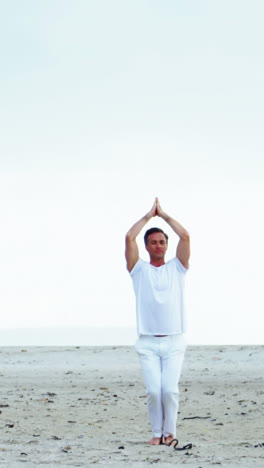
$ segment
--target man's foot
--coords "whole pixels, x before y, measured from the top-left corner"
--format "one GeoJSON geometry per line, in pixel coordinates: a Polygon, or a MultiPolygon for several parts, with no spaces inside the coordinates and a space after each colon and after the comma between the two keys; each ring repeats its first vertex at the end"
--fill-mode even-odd
{"type": "Polygon", "coordinates": [[[147,444],[154,445],[161,445],[162,443],[162,437],[157,437],[153,438],[147,442],[147,444]]]}
{"type": "Polygon", "coordinates": [[[178,444],[178,440],[176,439],[171,435],[167,437],[165,437],[165,445],[174,446],[176,446],[178,444]]]}

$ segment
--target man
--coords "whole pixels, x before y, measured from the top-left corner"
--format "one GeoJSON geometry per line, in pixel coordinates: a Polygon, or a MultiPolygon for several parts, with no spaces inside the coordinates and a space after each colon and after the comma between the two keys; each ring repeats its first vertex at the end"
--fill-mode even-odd
{"type": "Polygon", "coordinates": [[[175,220],[163,211],[157,197],[153,206],[147,214],[133,225],[126,235],[126,248],[125,253],[127,264],[127,268],[132,278],[136,299],[138,337],[135,348],[139,356],[146,389],[148,410],[153,436],[148,443],[152,445],[167,444],[174,444],[173,440],[176,435],[176,423],[178,408],[178,384],[181,372],[186,344],[184,336],[185,328],[185,323],[183,297],[183,282],[184,276],[187,271],[190,254],[190,238],[188,232],[175,220]],[[175,258],[165,264],[165,256],[168,245],[168,236],[160,228],[151,228],[144,235],[145,246],[150,258],[150,263],[146,262],[139,258],[139,252],[136,238],[148,221],[155,216],[161,217],[173,230],[179,237],[175,258]]]}

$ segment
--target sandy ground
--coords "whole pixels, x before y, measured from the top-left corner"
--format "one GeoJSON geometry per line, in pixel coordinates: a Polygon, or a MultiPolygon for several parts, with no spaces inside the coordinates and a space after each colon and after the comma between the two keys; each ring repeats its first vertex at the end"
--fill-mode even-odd
{"type": "Polygon", "coordinates": [[[199,468],[219,466],[226,467],[264,467],[264,346],[236,346],[212,347],[201,346],[187,348],[180,388],[181,398],[177,435],[180,446],[192,442],[192,449],[179,452],[170,447],[163,446],[153,447],[145,443],[151,435],[148,421],[145,394],[136,352],[130,347],[30,347],[26,348],[0,347],[1,370],[0,406],[0,466],[16,468],[24,465],[29,468],[45,465],[49,467],[88,467],[96,465],[139,468],[154,466],[165,468],[175,466],[180,467],[199,468]]]}

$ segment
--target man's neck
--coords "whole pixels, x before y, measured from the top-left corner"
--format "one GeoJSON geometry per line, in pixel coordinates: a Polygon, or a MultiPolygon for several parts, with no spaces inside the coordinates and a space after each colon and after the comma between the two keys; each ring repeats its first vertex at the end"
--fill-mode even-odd
{"type": "Polygon", "coordinates": [[[165,263],[164,259],[159,259],[161,260],[150,260],[150,264],[156,267],[159,267],[165,264],[165,263]]]}

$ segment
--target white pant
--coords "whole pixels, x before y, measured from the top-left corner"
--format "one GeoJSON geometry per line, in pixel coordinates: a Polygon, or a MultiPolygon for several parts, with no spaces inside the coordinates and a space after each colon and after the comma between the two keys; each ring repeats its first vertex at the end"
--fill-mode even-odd
{"type": "Polygon", "coordinates": [[[153,437],[176,435],[176,424],[178,409],[179,390],[178,386],[186,347],[186,341],[184,336],[180,334],[161,337],[157,337],[146,335],[141,335],[135,344],[135,348],[139,356],[141,366],[147,395],[147,403],[150,422],[153,434],[153,437]]]}

